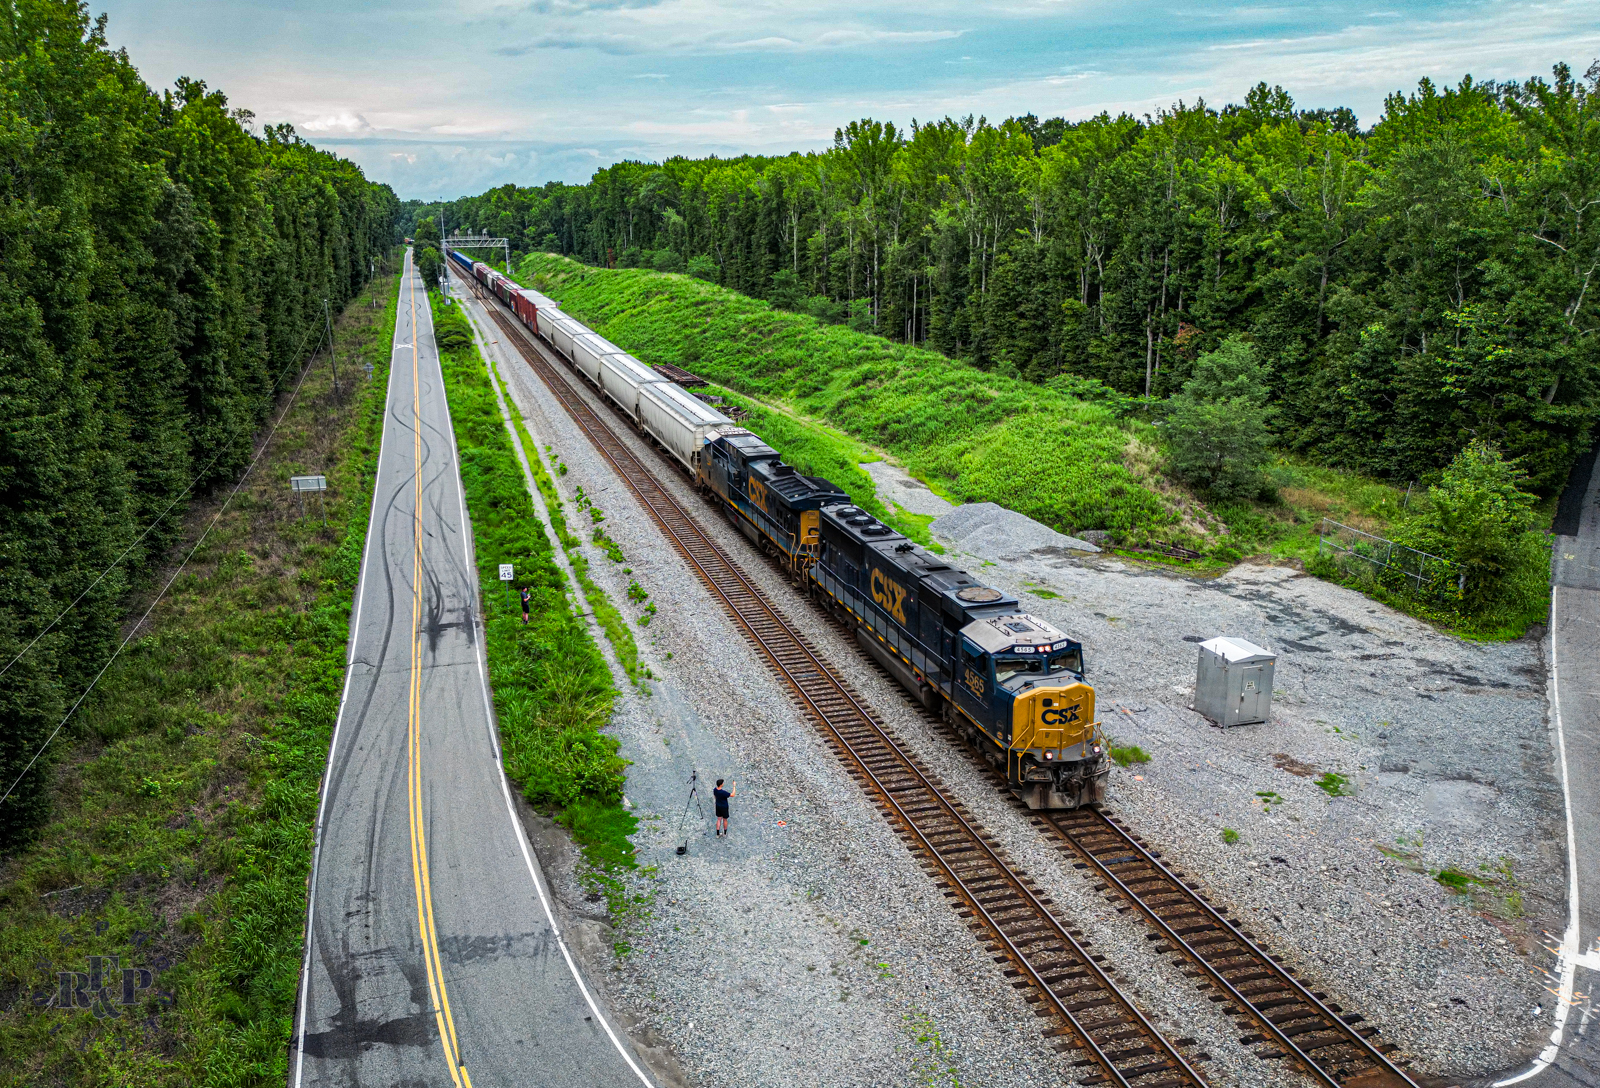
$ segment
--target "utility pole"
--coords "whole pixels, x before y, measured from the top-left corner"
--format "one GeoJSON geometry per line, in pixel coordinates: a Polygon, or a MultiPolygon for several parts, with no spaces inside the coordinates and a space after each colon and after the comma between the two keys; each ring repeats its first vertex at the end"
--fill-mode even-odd
{"type": "Polygon", "coordinates": [[[329,300],[324,298],[326,332],[330,346],[330,368],[332,372],[334,397],[337,402],[340,396],[336,364],[336,348],[331,320],[331,306],[329,300]]]}

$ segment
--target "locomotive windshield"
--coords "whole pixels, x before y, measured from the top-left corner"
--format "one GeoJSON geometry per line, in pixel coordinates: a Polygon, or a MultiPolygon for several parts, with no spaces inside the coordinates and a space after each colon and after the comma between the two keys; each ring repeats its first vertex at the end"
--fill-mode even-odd
{"type": "Polygon", "coordinates": [[[1047,655],[997,655],[995,659],[995,681],[1009,690],[1017,690],[1030,680],[1050,675],[1059,675],[1069,673],[1082,675],[1081,649],[1074,648],[1047,655]]]}
{"type": "Polygon", "coordinates": [[[1083,671],[1081,648],[1072,648],[1067,650],[1059,651],[1051,655],[1049,661],[1051,672],[1066,671],[1076,673],[1081,675],[1083,671]]]}

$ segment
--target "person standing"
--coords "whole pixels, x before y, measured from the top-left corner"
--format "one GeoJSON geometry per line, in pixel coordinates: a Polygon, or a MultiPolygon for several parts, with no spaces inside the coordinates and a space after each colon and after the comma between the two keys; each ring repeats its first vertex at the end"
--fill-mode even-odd
{"type": "Polygon", "coordinates": [[[529,587],[525,586],[520,589],[520,598],[522,613],[522,621],[524,625],[528,625],[530,616],[531,591],[529,587]]]}
{"type": "Polygon", "coordinates": [[[723,788],[724,780],[719,778],[714,789],[717,835],[721,836],[727,834],[729,815],[729,801],[736,793],[736,783],[731,783],[728,789],[723,788]]]}

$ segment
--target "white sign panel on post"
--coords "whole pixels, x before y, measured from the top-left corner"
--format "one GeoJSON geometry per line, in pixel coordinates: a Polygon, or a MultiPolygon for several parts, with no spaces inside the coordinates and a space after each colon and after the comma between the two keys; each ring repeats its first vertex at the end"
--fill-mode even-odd
{"type": "Polygon", "coordinates": [[[513,580],[514,576],[514,569],[512,564],[499,564],[499,580],[508,582],[513,580]]]}

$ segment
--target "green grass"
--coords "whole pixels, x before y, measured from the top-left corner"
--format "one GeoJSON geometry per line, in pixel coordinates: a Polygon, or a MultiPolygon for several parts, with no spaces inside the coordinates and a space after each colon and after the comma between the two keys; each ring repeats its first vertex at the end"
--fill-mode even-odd
{"type": "Polygon", "coordinates": [[[384,282],[380,309],[359,298],[339,319],[340,363],[372,362],[373,379],[351,382],[353,367],[342,367],[347,403],[332,404],[326,359],[317,361],[261,463],[151,618],[150,627],[112,668],[72,727],[69,750],[56,769],[52,817],[31,845],[5,859],[0,888],[0,993],[10,998],[0,1010],[0,1084],[282,1085],[300,970],[314,818],[344,674],[349,615],[364,543],[381,428],[394,315],[393,282],[384,282]],[[113,1019],[37,1007],[55,992],[55,970],[86,971],[88,955],[120,956],[122,966],[150,968],[156,977],[142,1004],[113,1019]],[[287,494],[287,477],[312,469],[328,476],[327,525],[315,514],[302,520],[287,494]]]}
{"type": "MultiPolygon", "coordinates": [[[[512,421],[515,441],[519,444],[545,504],[553,530],[581,587],[591,612],[607,636],[620,665],[635,684],[639,684],[645,675],[639,663],[637,644],[622,614],[592,577],[587,557],[583,554],[579,538],[572,533],[567,523],[561,496],[538,454],[538,450],[505,383],[496,373],[494,379],[512,421]]],[[[612,561],[619,563],[625,560],[620,548],[595,525],[593,541],[605,550],[612,561]]],[[[436,334],[439,320],[466,322],[456,309],[440,307],[435,297],[434,312],[449,316],[436,318],[436,334]]],[[[579,488],[579,507],[589,506],[579,488]]],[[[458,349],[477,354],[469,342],[458,349]]]]}
{"type": "Polygon", "coordinates": [[[1230,845],[1236,844],[1240,839],[1239,833],[1233,828],[1224,827],[1221,832],[1221,838],[1224,843],[1230,845]]]}
{"type": "MultiPolygon", "coordinates": [[[[1131,536],[1179,534],[1178,516],[1167,501],[1140,482],[1124,464],[1124,451],[1143,425],[1119,417],[1115,406],[1082,400],[1052,388],[987,373],[939,354],[833,326],[685,276],[638,270],[595,270],[557,256],[536,254],[523,258],[518,274],[562,303],[563,308],[647,362],[677,364],[731,389],[821,422],[858,443],[889,452],[916,475],[957,501],[993,501],[1067,532],[1099,528],[1118,530],[1131,536]]],[[[751,418],[753,427],[783,452],[798,437],[793,456],[818,468],[842,462],[842,451],[810,435],[779,427],[767,433],[778,412],[751,418]]],[[[850,478],[833,481],[851,490],[850,478]]]]}
{"type": "MultiPolygon", "coordinates": [[[[571,608],[551,537],[537,514],[513,446],[513,433],[523,446],[564,548],[572,546],[558,498],[513,407],[513,431],[506,427],[483,359],[470,342],[440,354],[468,509],[471,517],[485,616],[487,660],[507,772],[529,802],[551,813],[570,831],[583,852],[580,880],[607,899],[613,920],[622,924],[645,909],[647,900],[630,894],[624,876],[636,866],[631,839],[638,822],[621,804],[626,765],[617,739],[605,732],[617,698],[610,671],[581,618],[571,608]],[[514,564],[518,585],[531,588],[530,624],[521,623],[520,604],[504,591],[498,577],[499,563],[514,564]]],[[[435,296],[435,323],[463,320],[455,312],[442,313],[435,296]]]]}
{"type": "Polygon", "coordinates": [[[1127,767],[1133,764],[1143,764],[1151,761],[1151,756],[1138,745],[1130,746],[1115,746],[1110,748],[1108,753],[1113,761],[1122,767],[1127,767]]]}
{"type": "Polygon", "coordinates": [[[1350,788],[1347,776],[1331,771],[1325,773],[1313,783],[1331,797],[1346,796],[1353,795],[1354,791],[1350,788]]]}

